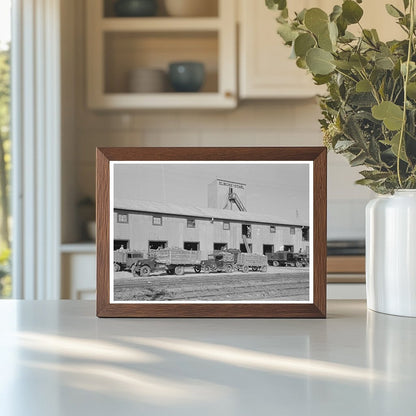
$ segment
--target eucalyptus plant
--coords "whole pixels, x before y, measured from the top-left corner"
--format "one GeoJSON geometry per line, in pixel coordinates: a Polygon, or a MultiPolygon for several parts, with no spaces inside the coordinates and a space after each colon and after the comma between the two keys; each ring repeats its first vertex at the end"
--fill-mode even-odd
{"type": "Polygon", "coordinates": [[[400,188],[416,189],[416,84],[414,0],[404,0],[401,9],[389,4],[384,7],[404,32],[404,39],[382,42],[375,29],[361,27],[360,22],[364,12],[361,6],[362,0],[345,0],[340,4],[335,5],[329,14],[319,8],[303,9],[290,17],[286,0],[266,0],[266,5],[271,9],[278,10],[278,33],[286,44],[292,48],[292,57],[296,59],[296,65],[310,72],[316,85],[326,85],[327,94],[319,98],[323,117],[320,121],[325,145],[334,151],[347,157],[351,166],[366,166],[360,173],[364,177],[356,182],[381,194],[391,193],[400,188]],[[357,28],[354,34],[349,30],[354,24],[357,28]]]}

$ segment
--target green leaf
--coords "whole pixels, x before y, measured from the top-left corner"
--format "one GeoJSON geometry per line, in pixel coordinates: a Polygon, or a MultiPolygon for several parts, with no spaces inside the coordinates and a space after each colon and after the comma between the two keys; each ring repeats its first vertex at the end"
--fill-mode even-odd
{"type": "Polygon", "coordinates": [[[331,76],[327,74],[328,75],[323,75],[315,74],[313,77],[313,79],[315,83],[315,85],[323,85],[329,83],[331,80],[331,76]]]}
{"type": "Polygon", "coordinates": [[[268,8],[272,10],[282,10],[286,8],[287,6],[287,1],[285,0],[265,0],[265,3],[268,8]]]}
{"type": "Polygon", "coordinates": [[[308,69],[305,58],[303,57],[298,57],[296,61],[297,68],[298,67],[302,69],[308,69]]]}
{"type": "Polygon", "coordinates": [[[284,23],[286,24],[280,24],[277,31],[278,33],[287,44],[289,44],[293,41],[295,40],[298,35],[298,32],[292,29],[291,25],[284,23]]]}
{"type": "Polygon", "coordinates": [[[401,11],[391,4],[386,4],[385,7],[388,13],[392,16],[397,18],[405,16],[404,15],[401,11]]]}
{"type": "Polygon", "coordinates": [[[325,50],[329,52],[333,52],[334,50],[334,45],[331,39],[328,27],[327,28],[327,29],[319,34],[318,37],[318,44],[320,48],[325,50]]]}
{"type": "Polygon", "coordinates": [[[302,12],[296,13],[296,17],[299,22],[303,23],[304,21],[305,16],[307,9],[305,8],[300,11],[302,12]]]}
{"type": "Polygon", "coordinates": [[[361,92],[371,92],[371,83],[367,80],[366,79],[359,81],[356,85],[356,91],[360,93],[361,92]]]}
{"type": "Polygon", "coordinates": [[[416,100],[416,82],[411,82],[407,84],[407,94],[408,98],[415,100],[416,100]]]}
{"type": "Polygon", "coordinates": [[[375,64],[378,68],[386,70],[393,70],[395,65],[395,63],[392,58],[393,57],[379,56],[375,58],[375,64]]]}
{"type": "Polygon", "coordinates": [[[372,114],[375,119],[383,121],[386,128],[393,131],[400,130],[402,125],[403,111],[400,106],[397,105],[390,101],[384,101],[379,104],[372,107],[372,114]]]}
{"type": "Polygon", "coordinates": [[[335,5],[333,8],[333,10],[329,17],[331,22],[335,22],[342,14],[342,7],[338,5],[335,5]]]}
{"type": "Polygon", "coordinates": [[[332,63],[333,59],[333,55],[331,53],[319,48],[313,48],[308,51],[306,55],[306,62],[310,71],[315,75],[316,74],[322,75],[326,75],[334,71],[335,67],[336,66],[332,63]]]}
{"type": "Polygon", "coordinates": [[[362,70],[368,63],[368,61],[362,56],[358,54],[355,54],[351,56],[349,61],[351,65],[355,68],[359,70],[362,70]]]}
{"type": "Polygon", "coordinates": [[[350,166],[353,167],[355,167],[364,164],[367,158],[367,156],[365,152],[361,152],[359,155],[354,158],[350,160],[350,166]]]}
{"type": "Polygon", "coordinates": [[[323,32],[327,29],[328,20],[328,16],[322,9],[318,8],[312,8],[307,10],[305,15],[304,22],[305,25],[313,34],[318,35],[323,32]]]}
{"type": "Polygon", "coordinates": [[[305,57],[309,49],[313,48],[316,44],[316,42],[312,35],[308,33],[301,33],[296,39],[294,43],[294,48],[295,52],[298,57],[305,57]]]}
{"type": "MultiPolygon", "coordinates": [[[[397,157],[399,152],[400,136],[400,132],[399,132],[395,135],[394,135],[391,141],[383,140],[381,142],[386,145],[390,146],[391,150],[396,157],[397,157]]],[[[408,162],[408,158],[406,154],[405,147],[405,140],[403,139],[402,145],[400,149],[400,154],[399,158],[403,161],[408,162]]]]}
{"type": "Polygon", "coordinates": [[[335,60],[331,62],[338,68],[342,70],[350,70],[352,67],[351,63],[347,61],[341,60],[335,60]]]}
{"type": "Polygon", "coordinates": [[[353,24],[358,23],[363,15],[363,10],[355,1],[349,0],[345,0],[342,6],[343,11],[342,15],[349,24],[353,24]]]}

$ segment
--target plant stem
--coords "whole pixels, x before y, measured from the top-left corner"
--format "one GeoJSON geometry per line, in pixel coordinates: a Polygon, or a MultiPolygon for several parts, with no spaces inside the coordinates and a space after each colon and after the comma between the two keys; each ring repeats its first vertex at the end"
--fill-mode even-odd
{"type": "Polygon", "coordinates": [[[404,78],[404,94],[403,113],[402,124],[400,132],[400,136],[398,149],[397,160],[397,170],[398,180],[400,188],[404,188],[403,187],[400,170],[400,158],[403,144],[406,125],[407,118],[406,114],[407,108],[407,86],[409,78],[409,73],[410,65],[412,54],[413,47],[414,27],[414,0],[410,0],[410,27],[409,34],[408,51],[406,65],[406,70],[404,78]]]}

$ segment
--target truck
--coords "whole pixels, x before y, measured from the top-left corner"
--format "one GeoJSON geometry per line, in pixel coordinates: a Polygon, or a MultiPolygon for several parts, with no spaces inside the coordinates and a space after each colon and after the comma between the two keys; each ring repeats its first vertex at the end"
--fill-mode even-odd
{"type": "Polygon", "coordinates": [[[305,267],[309,264],[309,258],[305,253],[288,251],[279,251],[267,254],[267,259],[269,264],[275,266],[275,267],[282,266],[305,267]]]}
{"type": "Polygon", "coordinates": [[[113,261],[114,265],[114,271],[116,272],[128,270],[131,270],[132,265],[136,263],[139,259],[143,259],[145,257],[145,253],[140,251],[132,250],[115,250],[114,253],[114,257],[113,261]]]}
{"type": "Polygon", "coordinates": [[[150,252],[148,258],[139,259],[132,267],[131,270],[134,276],[139,276],[144,277],[150,275],[150,273],[157,271],[166,271],[167,274],[183,275],[186,267],[193,267],[195,271],[200,270],[201,264],[201,255],[200,251],[195,251],[178,248],[164,248],[150,252]]]}
{"type": "Polygon", "coordinates": [[[234,254],[226,251],[216,251],[213,253],[208,255],[208,259],[201,261],[200,267],[195,267],[195,272],[199,273],[201,270],[203,273],[218,272],[223,272],[232,273],[235,269],[235,259],[234,254]]]}
{"type": "Polygon", "coordinates": [[[251,270],[252,271],[256,271],[267,272],[267,259],[266,255],[259,254],[253,253],[238,253],[237,258],[236,264],[236,268],[240,271],[247,273],[251,270]]]}

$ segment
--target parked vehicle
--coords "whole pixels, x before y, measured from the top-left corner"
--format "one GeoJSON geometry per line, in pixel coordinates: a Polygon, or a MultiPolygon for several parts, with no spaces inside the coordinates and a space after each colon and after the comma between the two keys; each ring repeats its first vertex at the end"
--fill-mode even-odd
{"type": "Polygon", "coordinates": [[[140,259],[144,259],[145,255],[142,251],[128,250],[115,250],[114,253],[114,270],[115,272],[127,270],[131,270],[131,266],[136,263],[140,259]]]}
{"type": "Polygon", "coordinates": [[[232,273],[235,269],[235,261],[234,254],[230,253],[226,251],[217,251],[208,255],[208,260],[202,260],[200,266],[195,266],[195,272],[199,273],[202,270],[203,273],[217,272],[223,272],[232,273]]]}
{"type": "Polygon", "coordinates": [[[267,257],[264,255],[252,253],[239,253],[237,256],[236,268],[240,271],[246,273],[250,271],[256,271],[267,272],[267,257]]]}
{"type": "Polygon", "coordinates": [[[173,274],[180,275],[184,274],[185,267],[193,267],[196,272],[200,271],[201,263],[201,255],[200,251],[194,251],[177,248],[167,248],[165,249],[160,249],[152,251],[148,258],[139,259],[132,267],[131,270],[134,276],[140,276],[144,277],[155,271],[165,271],[169,274],[173,274]]]}
{"type": "Polygon", "coordinates": [[[267,253],[267,259],[269,264],[276,267],[281,266],[306,267],[309,263],[309,259],[307,255],[303,253],[287,251],[278,251],[274,253],[267,253]]]}

